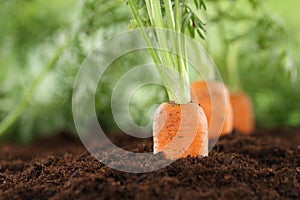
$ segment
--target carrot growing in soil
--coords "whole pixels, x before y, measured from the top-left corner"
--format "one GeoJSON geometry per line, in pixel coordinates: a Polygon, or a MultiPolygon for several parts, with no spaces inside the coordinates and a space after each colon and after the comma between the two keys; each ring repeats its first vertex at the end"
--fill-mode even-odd
{"type": "MultiPolygon", "coordinates": [[[[230,93],[226,93],[226,101],[228,101],[226,107],[230,107],[230,118],[228,117],[228,113],[226,113],[225,121],[223,131],[222,129],[222,134],[231,133],[233,129],[237,130],[237,131],[242,133],[249,134],[253,132],[255,127],[255,123],[254,112],[251,99],[241,88],[240,78],[238,72],[236,61],[238,52],[239,45],[237,44],[227,42],[225,28],[221,22],[219,22],[219,31],[220,37],[223,41],[224,47],[222,54],[223,58],[219,61],[218,66],[221,73],[226,84],[229,88],[230,93]],[[228,120],[232,121],[231,122],[231,130],[224,130],[226,127],[226,123],[230,123],[228,120]]],[[[212,136],[215,137],[215,135],[212,136]]]]}
{"type": "MultiPolygon", "coordinates": [[[[195,14],[190,12],[189,8],[184,0],[162,0],[164,1],[148,0],[143,1],[135,0],[128,0],[127,2],[134,17],[136,23],[140,29],[145,41],[149,47],[150,54],[156,66],[165,86],[170,102],[161,104],[156,111],[153,118],[153,129],[154,153],[163,152],[166,158],[173,159],[190,156],[206,156],[208,153],[208,137],[207,139],[208,129],[207,120],[203,110],[198,104],[191,103],[190,89],[188,74],[188,61],[178,55],[185,55],[185,40],[184,36],[186,29],[196,32],[202,36],[202,26],[201,22],[195,14]],[[154,28],[155,39],[161,50],[153,50],[151,45],[150,38],[145,30],[142,29],[146,27],[150,27],[154,28]],[[170,49],[175,49],[175,54],[169,53],[170,49]],[[163,29],[169,29],[169,34],[161,30],[163,29]],[[198,27],[194,27],[195,23],[198,27]]],[[[204,5],[203,1],[194,1],[197,8],[199,9],[204,5]]]]}
{"type": "Polygon", "coordinates": [[[238,43],[233,43],[227,42],[226,35],[224,30],[225,28],[221,22],[219,22],[220,36],[223,40],[224,47],[222,55],[223,56],[222,63],[218,64],[221,74],[222,74],[226,84],[228,85],[230,92],[228,95],[232,112],[232,128],[241,133],[248,134],[252,133],[255,128],[255,121],[254,112],[251,99],[243,90],[241,84],[236,62],[237,62],[238,51],[240,47],[238,43]]]}
{"type": "Polygon", "coordinates": [[[206,115],[208,122],[208,138],[210,139],[217,138],[221,135],[225,135],[231,133],[233,129],[233,113],[231,104],[229,91],[223,83],[216,81],[195,81],[191,83],[191,93],[193,102],[198,102],[202,107],[206,115]]]}
{"type": "MultiPolygon", "coordinates": [[[[225,83],[228,87],[230,92],[230,98],[233,114],[233,125],[234,129],[242,133],[248,134],[253,132],[255,127],[255,122],[254,111],[250,97],[244,92],[238,66],[243,68],[242,63],[245,62],[245,58],[252,58],[246,62],[257,63],[261,63],[266,62],[265,67],[272,67],[272,63],[285,63],[285,68],[289,69],[293,68],[289,64],[291,54],[287,45],[286,34],[287,33],[280,19],[266,7],[264,0],[258,1],[216,1],[210,0],[206,2],[211,12],[207,16],[210,26],[209,35],[207,38],[207,51],[216,63],[219,69],[225,83]]],[[[258,74],[263,70],[260,68],[258,74]]]]}
{"type": "Polygon", "coordinates": [[[253,107],[252,102],[250,98],[246,93],[241,92],[239,93],[235,93],[230,95],[231,104],[233,105],[233,115],[237,117],[235,117],[233,122],[235,129],[242,133],[249,134],[253,132],[255,127],[254,120],[253,107]]]}

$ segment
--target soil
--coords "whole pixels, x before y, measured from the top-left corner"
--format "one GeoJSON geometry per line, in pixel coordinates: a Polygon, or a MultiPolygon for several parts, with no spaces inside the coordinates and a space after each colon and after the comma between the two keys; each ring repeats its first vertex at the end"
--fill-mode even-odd
{"type": "MultiPolygon", "coordinates": [[[[78,139],[64,133],[58,134],[50,138],[39,139],[29,146],[23,146],[12,144],[1,144],[0,149],[0,199],[140,199],[267,199],[300,199],[300,128],[296,129],[278,129],[270,131],[258,131],[254,134],[249,136],[236,133],[220,138],[218,142],[208,157],[200,158],[189,158],[181,159],[160,170],[142,174],[134,174],[117,171],[106,166],[94,158],[87,152],[78,139]]],[[[122,135],[118,136],[111,136],[111,140],[122,148],[135,152],[147,152],[152,151],[152,139],[135,139],[122,135]]],[[[107,154],[102,156],[110,159],[111,155],[107,154]]]]}

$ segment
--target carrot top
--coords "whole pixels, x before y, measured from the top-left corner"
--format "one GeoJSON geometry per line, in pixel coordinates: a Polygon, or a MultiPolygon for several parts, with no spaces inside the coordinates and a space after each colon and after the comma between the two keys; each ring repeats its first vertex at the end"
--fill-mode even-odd
{"type": "MultiPolygon", "coordinates": [[[[188,67],[188,62],[185,58],[186,53],[185,44],[185,32],[188,31],[192,37],[197,33],[200,37],[204,38],[204,24],[193,11],[186,0],[128,0],[127,2],[133,15],[135,21],[131,24],[136,24],[141,30],[141,32],[149,48],[149,52],[157,68],[162,79],[168,94],[169,100],[176,103],[185,103],[190,102],[188,67]],[[141,28],[153,28],[153,33],[155,42],[160,50],[155,49],[150,37],[145,29],[141,28]],[[169,52],[173,49],[173,53],[169,52]]],[[[195,7],[198,9],[205,8],[204,0],[194,0],[195,7]]]]}

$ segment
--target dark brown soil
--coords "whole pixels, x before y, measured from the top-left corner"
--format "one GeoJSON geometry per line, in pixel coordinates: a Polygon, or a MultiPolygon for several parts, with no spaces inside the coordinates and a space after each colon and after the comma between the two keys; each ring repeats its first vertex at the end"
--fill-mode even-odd
{"type": "MultiPolygon", "coordinates": [[[[236,133],[221,138],[208,157],[204,158],[192,158],[180,159],[169,166],[158,171],[142,174],[133,174],[121,172],[111,169],[96,160],[86,151],[78,140],[63,133],[48,139],[41,139],[29,146],[19,146],[10,144],[0,145],[0,199],[144,199],[273,199],[300,199],[300,129],[278,130],[270,131],[258,131],[253,135],[247,136],[236,133]]],[[[115,137],[111,139],[121,147],[136,152],[147,152],[152,150],[152,140],[139,140],[123,136],[115,137]]],[[[103,155],[108,159],[111,155],[103,155]]]]}

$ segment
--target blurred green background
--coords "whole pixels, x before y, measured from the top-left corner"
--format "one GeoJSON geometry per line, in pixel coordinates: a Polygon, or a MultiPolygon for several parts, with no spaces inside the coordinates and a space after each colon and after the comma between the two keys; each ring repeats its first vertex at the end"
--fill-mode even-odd
{"type": "MultiPolygon", "coordinates": [[[[15,110],[20,115],[0,137],[1,139],[25,142],[29,141],[36,136],[55,133],[62,130],[75,132],[72,116],[71,103],[73,82],[80,65],[89,52],[102,41],[116,33],[129,30],[131,16],[123,0],[84,0],[80,1],[70,0],[51,0],[47,1],[39,0],[11,0],[1,2],[0,7],[0,118],[2,126],[9,112],[14,110],[24,95],[28,94],[28,104],[18,105],[25,110],[15,110]],[[29,91],[31,85],[38,77],[40,80],[33,89],[29,91]],[[63,48],[56,62],[50,62],[55,60],[55,55],[63,48]],[[72,41],[65,46],[61,46],[68,39],[72,41]],[[42,71],[48,65],[48,70],[42,71]]],[[[273,68],[269,70],[261,70],[266,63],[245,59],[239,71],[244,89],[248,92],[254,101],[257,123],[259,127],[267,128],[278,127],[295,127],[300,125],[300,83],[299,78],[292,80],[289,74],[273,68]]],[[[144,63],[142,59],[144,55],[134,55],[119,60],[108,70],[102,80],[96,96],[96,107],[101,125],[107,132],[118,132],[112,116],[110,105],[110,98],[113,87],[119,78],[133,66],[144,63]]],[[[292,47],[296,69],[300,69],[299,47],[300,35],[300,28],[299,24],[300,16],[298,9],[300,2],[296,0],[268,0],[267,3],[271,10],[278,14],[283,20],[291,37],[294,41],[292,47]]],[[[166,97],[164,90],[160,87],[153,86],[143,93],[147,95],[148,103],[144,99],[132,99],[131,115],[134,121],[141,125],[149,123],[149,110],[153,103],[162,102],[166,97]]]]}

